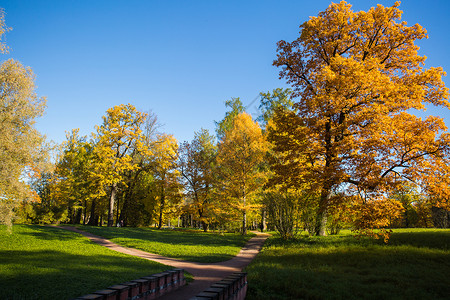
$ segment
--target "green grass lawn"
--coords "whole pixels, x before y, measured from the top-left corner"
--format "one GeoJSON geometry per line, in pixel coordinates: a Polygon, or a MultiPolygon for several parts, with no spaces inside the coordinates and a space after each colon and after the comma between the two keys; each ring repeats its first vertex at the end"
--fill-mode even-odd
{"type": "Polygon", "coordinates": [[[78,234],[61,229],[38,226],[14,225],[11,234],[7,231],[6,226],[0,225],[0,299],[71,299],[106,287],[163,271],[172,268],[157,263],[116,252],[95,244],[78,234]]]}
{"type": "Polygon", "coordinates": [[[338,236],[318,237],[302,237],[295,241],[285,242],[275,236],[268,239],[262,251],[247,269],[249,286],[247,299],[441,299],[450,299],[450,230],[426,229],[406,229],[404,230],[395,230],[388,246],[377,240],[365,238],[357,240],[349,232],[338,236]]]}
{"type": "Polygon", "coordinates": [[[168,229],[160,230],[152,228],[106,227],[77,226],[82,230],[101,236],[105,237],[113,242],[127,247],[139,249],[148,252],[162,255],[168,257],[190,261],[207,263],[225,261],[230,259],[237,255],[248,239],[254,235],[250,234],[245,236],[230,233],[220,234],[210,232],[206,233],[199,231],[175,230],[168,229]]]}

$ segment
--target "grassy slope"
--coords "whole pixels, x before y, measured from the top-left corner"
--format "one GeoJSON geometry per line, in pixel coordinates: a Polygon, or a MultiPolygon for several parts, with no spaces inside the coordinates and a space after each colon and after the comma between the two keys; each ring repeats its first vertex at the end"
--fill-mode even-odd
{"type": "Polygon", "coordinates": [[[225,261],[230,259],[237,255],[251,235],[243,236],[239,234],[227,234],[222,235],[215,233],[206,233],[198,231],[160,230],[149,228],[133,228],[125,227],[121,228],[111,227],[101,227],[79,226],[79,228],[97,235],[102,236],[116,243],[124,246],[183,260],[207,263],[225,261]]]}
{"type": "Polygon", "coordinates": [[[14,225],[12,234],[8,233],[5,226],[0,225],[0,299],[71,299],[106,287],[170,269],[169,267],[146,260],[125,255],[94,244],[87,239],[75,233],[55,228],[35,226],[14,225]]]}
{"type": "Polygon", "coordinates": [[[448,299],[450,292],[450,230],[415,230],[396,230],[392,237],[389,245],[384,245],[377,240],[364,239],[358,240],[349,235],[322,237],[304,237],[296,241],[285,242],[275,237],[269,239],[255,261],[247,268],[249,285],[248,299],[448,299]]]}

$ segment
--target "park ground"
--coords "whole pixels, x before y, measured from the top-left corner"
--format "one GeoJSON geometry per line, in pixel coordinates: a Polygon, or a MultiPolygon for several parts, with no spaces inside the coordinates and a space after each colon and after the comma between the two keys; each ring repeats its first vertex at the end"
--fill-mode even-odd
{"type": "MultiPolygon", "coordinates": [[[[446,299],[450,293],[450,229],[396,229],[387,245],[381,241],[368,238],[356,239],[348,230],[336,236],[320,237],[302,236],[295,240],[284,241],[275,234],[269,238],[255,260],[247,267],[249,287],[247,299],[446,299]]],[[[51,227],[24,225],[14,225],[11,231],[5,226],[0,226],[0,285],[9,289],[0,289],[0,299],[70,299],[112,285],[163,271],[171,268],[164,265],[112,251],[94,243],[77,233],[51,227]]],[[[174,258],[204,263],[225,261],[235,256],[250,237],[236,234],[206,233],[188,230],[157,230],[146,228],[101,228],[82,226],[81,229],[107,238],[117,244],[174,258]]]]}

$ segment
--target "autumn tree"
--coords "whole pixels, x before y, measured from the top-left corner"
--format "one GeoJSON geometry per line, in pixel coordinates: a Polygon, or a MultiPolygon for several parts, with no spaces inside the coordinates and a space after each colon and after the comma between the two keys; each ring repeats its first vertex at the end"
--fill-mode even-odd
{"type": "Polygon", "coordinates": [[[223,140],[219,142],[217,162],[221,179],[221,187],[230,200],[229,207],[234,209],[240,212],[242,217],[242,233],[247,234],[247,213],[252,207],[255,194],[262,186],[265,180],[265,175],[259,168],[267,149],[267,144],[263,137],[261,129],[257,123],[253,121],[251,116],[244,112],[237,115],[234,119],[231,128],[225,132],[223,140]]]}
{"type": "Polygon", "coordinates": [[[308,159],[305,154],[308,144],[305,138],[305,129],[301,118],[294,112],[293,108],[279,105],[273,110],[266,126],[266,138],[270,145],[266,160],[269,169],[268,176],[268,180],[265,186],[265,206],[269,212],[269,218],[276,227],[284,239],[293,238],[299,232],[294,227],[307,229],[308,232],[314,231],[315,224],[313,215],[317,213],[317,204],[316,206],[317,194],[316,188],[311,184],[311,180],[305,180],[304,169],[308,163],[308,159]]]}
{"type": "MultiPolygon", "coordinates": [[[[0,222],[11,223],[12,210],[19,200],[24,200],[30,197],[31,190],[24,177],[38,173],[40,163],[44,160],[47,151],[43,148],[45,139],[34,127],[36,119],[43,115],[46,104],[46,100],[37,96],[34,81],[35,77],[31,69],[12,59],[8,59],[0,64],[0,195],[0,222]]],[[[7,53],[8,49],[4,41],[4,34],[11,29],[5,26],[4,10],[0,10],[0,53],[7,53]]]]}
{"type": "Polygon", "coordinates": [[[141,127],[145,118],[145,114],[136,110],[136,108],[130,104],[124,105],[114,106],[114,107],[107,110],[106,114],[103,118],[103,124],[96,127],[97,133],[93,135],[96,142],[94,152],[97,157],[96,173],[103,176],[103,180],[109,188],[108,226],[114,226],[114,211],[118,184],[123,181],[124,171],[136,169],[137,165],[133,163],[132,156],[133,152],[138,151],[142,151],[146,152],[151,151],[142,144],[142,131],[141,127]]]}
{"type": "Polygon", "coordinates": [[[409,26],[404,21],[400,22],[402,12],[398,9],[399,1],[391,7],[378,6],[367,11],[353,12],[350,5],[343,1],[337,4],[333,3],[316,17],[312,17],[300,26],[300,36],[292,42],[278,41],[278,55],[273,64],[281,68],[280,75],[293,87],[296,112],[304,124],[304,136],[309,146],[302,150],[309,161],[303,173],[313,175],[303,177],[309,179],[314,178],[320,192],[317,234],[325,234],[328,207],[334,190],[344,187],[351,188],[362,197],[363,204],[369,199],[383,198],[386,191],[403,179],[411,180],[422,183],[433,178],[425,174],[431,161],[444,169],[448,166],[447,161],[449,136],[442,118],[432,116],[422,119],[411,114],[411,109],[425,109],[426,103],[448,109],[448,91],[441,78],[445,74],[441,68],[423,68],[426,57],[417,55],[419,47],[413,42],[427,37],[426,30],[419,25],[409,26]]]}
{"type": "Polygon", "coordinates": [[[66,203],[68,223],[79,224],[82,217],[82,223],[86,224],[88,217],[87,207],[90,206],[90,213],[89,224],[96,224],[97,207],[98,203],[98,199],[106,195],[104,187],[105,183],[102,174],[95,173],[96,167],[99,162],[95,160],[97,158],[94,152],[94,145],[92,141],[88,141],[86,136],[79,136],[79,129],[73,129],[71,132],[66,134],[66,141],[63,142],[60,156],[59,156],[53,176],[55,181],[52,193],[53,197],[61,199],[66,203]]]}
{"type": "Polygon", "coordinates": [[[164,134],[158,134],[153,146],[152,149],[153,154],[151,163],[155,182],[155,192],[158,203],[158,230],[163,226],[163,217],[164,213],[170,210],[170,204],[175,204],[181,200],[181,186],[179,178],[180,175],[177,169],[177,155],[178,145],[176,140],[172,135],[164,134]]]}
{"type": "Polygon", "coordinates": [[[218,139],[221,140],[225,137],[226,131],[230,130],[232,128],[234,119],[237,115],[244,112],[245,111],[245,107],[244,107],[242,102],[239,97],[235,98],[236,97],[233,97],[229,100],[225,101],[225,106],[229,108],[230,108],[230,110],[226,112],[225,117],[221,121],[215,122],[216,127],[216,131],[218,139]]]}
{"type": "Polygon", "coordinates": [[[161,126],[158,121],[157,116],[150,111],[146,113],[145,119],[142,125],[142,132],[141,139],[142,147],[148,151],[134,151],[132,154],[132,163],[136,165],[136,168],[128,170],[124,173],[123,186],[121,198],[123,203],[120,215],[120,220],[123,220],[125,226],[130,225],[130,226],[147,225],[151,223],[156,205],[155,185],[153,148],[157,145],[158,135],[158,130],[161,126]]]}
{"type": "Polygon", "coordinates": [[[260,102],[259,109],[261,113],[257,120],[264,129],[268,122],[272,119],[274,114],[277,109],[284,109],[291,110],[294,103],[291,98],[292,90],[288,88],[284,89],[280,88],[276,88],[271,92],[260,92],[260,102]]]}
{"type": "Polygon", "coordinates": [[[190,205],[197,216],[198,220],[202,223],[203,229],[206,233],[208,229],[209,223],[212,217],[211,208],[211,196],[214,183],[214,176],[213,171],[215,158],[217,151],[213,136],[209,134],[208,130],[204,129],[195,133],[194,138],[191,142],[184,142],[179,149],[179,166],[180,172],[183,178],[185,188],[189,197],[193,201],[190,205]]]}

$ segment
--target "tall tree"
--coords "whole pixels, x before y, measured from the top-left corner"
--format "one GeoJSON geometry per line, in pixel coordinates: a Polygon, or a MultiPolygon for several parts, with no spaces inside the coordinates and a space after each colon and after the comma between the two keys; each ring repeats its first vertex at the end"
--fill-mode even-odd
{"type": "Polygon", "coordinates": [[[214,181],[213,170],[215,158],[217,150],[213,136],[209,134],[208,130],[204,129],[195,133],[194,138],[191,142],[184,142],[179,149],[179,167],[181,174],[184,179],[184,185],[189,197],[193,201],[191,205],[198,218],[202,225],[205,232],[208,230],[209,222],[212,216],[210,211],[211,199],[211,193],[214,181]]]}
{"type": "Polygon", "coordinates": [[[316,17],[312,17],[300,26],[300,36],[292,42],[278,41],[278,56],[273,65],[281,68],[280,77],[286,79],[293,89],[293,96],[296,100],[295,108],[304,125],[302,134],[309,145],[302,150],[309,161],[303,173],[313,174],[320,193],[317,234],[325,235],[327,212],[333,192],[340,188],[353,188],[363,203],[371,199],[383,198],[386,191],[397,184],[400,179],[412,180],[423,184],[437,179],[429,173],[431,163],[448,175],[448,165],[449,137],[443,120],[438,117],[418,118],[410,113],[411,109],[424,109],[426,104],[449,108],[448,91],[441,78],[444,74],[442,68],[424,69],[425,56],[419,56],[415,41],[427,37],[426,30],[419,25],[407,26],[406,22],[400,22],[402,12],[397,1],[391,8],[380,5],[367,11],[353,12],[350,5],[343,1],[337,4],[333,3],[316,17]]]}
{"type": "Polygon", "coordinates": [[[158,134],[155,142],[152,148],[153,152],[152,161],[151,163],[155,182],[156,193],[156,197],[159,202],[159,207],[158,230],[163,226],[163,215],[168,209],[169,204],[177,202],[180,198],[181,186],[179,180],[179,172],[177,169],[177,155],[178,145],[176,140],[172,135],[164,134],[158,134]]]}
{"type": "MultiPolygon", "coordinates": [[[[17,200],[23,200],[30,196],[30,189],[26,181],[22,177],[32,173],[43,159],[46,152],[43,148],[45,138],[34,128],[35,120],[43,114],[46,104],[45,98],[39,98],[35,92],[34,75],[31,69],[12,59],[3,62],[0,66],[0,203],[1,215],[0,220],[7,215],[12,216],[12,209],[17,200]]],[[[4,34],[11,29],[6,27],[3,10],[0,10],[0,53],[6,53],[8,49],[4,42],[4,34]]],[[[11,217],[4,221],[10,222],[11,217]]]]}
{"type": "Polygon", "coordinates": [[[263,137],[261,128],[253,121],[251,116],[244,112],[239,114],[234,118],[232,127],[226,131],[223,139],[219,144],[219,148],[217,162],[222,179],[222,185],[224,190],[233,201],[230,206],[238,210],[242,215],[242,233],[247,234],[247,211],[252,208],[251,200],[255,193],[264,183],[265,179],[265,175],[260,171],[259,167],[267,150],[267,144],[263,137]]]}
{"type": "Polygon", "coordinates": [[[132,161],[133,152],[138,151],[151,151],[142,144],[142,131],[141,126],[144,122],[146,114],[137,111],[135,107],[130,104],[124,105],[114,106],[114,107],[107,110],[106,114],[103,118],[103,124],[96,127],[97,132],[94,136],[96,143],[94,151],[98,159],[97,169],[97,173],[103,175],[106,182],[110,189],[110,193],[108,211],[108,226],[114,226],[114,211],[118,184],[123,181],[124,171],[136,169],[137,165],[132,161]]]}
{"type": "Polygon", "coordinates": [[[141,137],[142,147],[148,151],[134,151],[132,156],[133,164],[136,164],[137,168],[125,172],[124,180],[125,186],[122,192],[123,203],[120,218],[126,225],[136,226],[142,224],[147,224],[153,214],[154,198],[154,193],[150,192],[155,184],[152,170],[153,154],[151,150],[156,144],[158,138],[157,131],[160,126],[156,115],[150,111],[146,115],[145,120],[142,126],[142,135],[141,137]]]}

